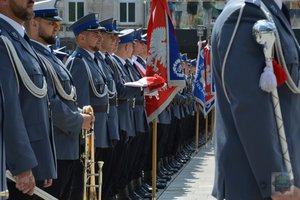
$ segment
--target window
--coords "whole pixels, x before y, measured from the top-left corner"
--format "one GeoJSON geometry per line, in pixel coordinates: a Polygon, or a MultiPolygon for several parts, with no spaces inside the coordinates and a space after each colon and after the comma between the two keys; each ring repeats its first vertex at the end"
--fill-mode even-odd
{"type": "Polygon", "coordinates": [[[298,28],[299,30],[300,26],[300,2],[297,0],[290,0],[288,1],[284,1],[284,2],[288,8],[289,10],[289,12],[291,24],[293,28],[298,28]]]}
{"type": "Polygon", "coordinates": [[[136,8],[136,3],[134,2],[120,2],[120,19],[120,23],[135,23],[136,21],[136,11],[135,6],[136,8]]]}
{"type": "Polygon", "coordinates": [[[74,22],[78,20],[80,18],[84,16],[84,2],[81,0],[75,0],[73,1],[68,1],[68,6],[67,4],[68,10],[68,21],[70,22],[74,22]]]}

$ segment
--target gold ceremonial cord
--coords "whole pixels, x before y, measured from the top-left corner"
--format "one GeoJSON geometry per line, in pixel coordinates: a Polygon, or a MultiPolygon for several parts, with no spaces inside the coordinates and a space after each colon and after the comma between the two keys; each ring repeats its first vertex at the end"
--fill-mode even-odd
{"type": "MultiPolygon", "coordinates": [[[[101,200],[101,196],[102,176],[102,170],[103,162],[99,161],[98,163],[99,167],[99,172],[97,175],[95,172],[95,156],[94,135],[94,131],[92,128],[90,131],[84,130],[82,132],[83,137],[85,141],[85,146],[83,155],[82,155],[84,163],[84,193],[83,200],[101,200]],[[96,175],[98,178],[98,185],[96,185],[96,175]],[[96,188],[98,188],[98,196],[97,193],[96,188]]],[[[94,113],[93,112],[93,108],[90,106],[85,106],[82,112],[86,114],[94,113]]]]}

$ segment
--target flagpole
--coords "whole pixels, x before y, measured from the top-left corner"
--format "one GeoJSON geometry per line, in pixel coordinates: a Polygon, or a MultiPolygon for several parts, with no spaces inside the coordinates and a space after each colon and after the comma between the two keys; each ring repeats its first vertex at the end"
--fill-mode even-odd
{"type": "Polygon", "coordinates": [[[212,145],[213,142],[214,128],[214,120],[215,112],[215,108],[213,108],[211,112],[211,134],[210,134],[211,136],[210,141],[212,145]]]}
{"type": "Polygon", "coordinates": [[[206,115],[205,118],[205,131],[206,143],[205,144],[207,149],[208,137],[208,115],[206,115]]]}
{"type": "Polygon", "coordinates": [[[156,200],[156,178],[157,160],[157,118],[154,118],[153,121],[152,139],[152,200],[156,200]]]}
{"type": "Polygon", "coordinates": [[[200,116],[199,111],[199,107],[197,102],[196,104],[196,131],[195,144],[195,148],[196,152],[198,152],[199,144],[199,114],[200,116]]]}

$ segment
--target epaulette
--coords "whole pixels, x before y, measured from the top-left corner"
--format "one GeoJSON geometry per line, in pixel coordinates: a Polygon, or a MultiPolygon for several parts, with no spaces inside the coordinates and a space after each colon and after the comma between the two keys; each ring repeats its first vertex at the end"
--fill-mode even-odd
{"type": "Polygon", "coordinates": [[[83,58],[82,54],[78,53],[76,53],[74,57],[77,58],[83,59],[81,58],[83,58]]]}
{"type": "Polygon", "coordinates": [[[261,3],[261,0],[244,0],[246,4],[247,3],[254,4],[255,5],[259,7],[260,7],[261,3]]]}

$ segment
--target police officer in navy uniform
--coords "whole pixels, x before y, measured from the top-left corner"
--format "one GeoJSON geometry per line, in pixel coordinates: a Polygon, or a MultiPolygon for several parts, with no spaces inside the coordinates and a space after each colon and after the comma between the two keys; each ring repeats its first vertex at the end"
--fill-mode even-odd
{"type": "Polygon", "coordinates": [[[233,200],[238,199],[249,200],[278,199],[272,193],[272,175],[277,172],[286,172],[279,140],[276,118],[274,111],[271,93],[267,92],[259,87],[259,81],[265,65],[264,47],[256,42],[252,32],[254,24],[259,20],[266,19],[270,15],[274,23],[278,34],[275,41],[276,45],[274,56],[285,68],[290,78],[285,81],[283,85],[277,86],[278,96],[281,108],[282,118],[286,136],[294,178],[293,185],[300,187],[300,155],[299,137],[300,127],[299,120],[300,116],[299,73],[300,53],[299,44],[295,37],[288,18],[286,6],[279,0],[230,0],[226,5],[221,14],[215,23],[212,34],[212,63],[214,79],[216,84],[216,105],[215,142],[216,170],[213,194],[218,200],[225,199],[233,200]]]}
{"type": "Polygon", "coordinates": [[[109,116],[108,114],[109,120],[109,128],[110,138],[113,143],[116,143],[120,138],[119,134],[118,115],[117,110],[118,100],[118,96],[116,83],[114,79],[114,72],[113,70],[105,60],[106,55],[104,55],[108,52],[110,53],[114,52],[114,43],[118,42],[117,40],[119,32],[119,31],[115,30],[113,26],[113,18],[109,18],[99,22],[100,26],[104,27],[105,31],[101,32],[101,38],[102,38],[98,45],[98,49],[99,49],[96,55],[99,61],[99,67],[103,68],[102,70],[104,71],[106,76],[106,80],[108,83],[108,88],[110,91],[109,97],[110,109],[109,116]]]}
{"type": "MultiPolygon", "coordinates": [[[[133,109],[134,113],[135,127],[137,133],[132,146],[134,149],[131,150],[131,152],[135,150],[136,151],[135,162],[132,167],[131,178],[131,190],[135,190],[136,193],[143,198],[150,198],[151,194],[142,187],[142,169],[147,158],[151,159],[151,155],[147,154],[147,152],[151,152],[151,135],[149,131],[149,127],[146,119],[145,104],[144,96],[140,96],[135,98],[135,106],[133,109]]],[[[146,63],[144,59],[140,55],[147,55],[147,46],[144,38],[142,38],[142,29],[140,28],[135,30],[134,35],[134,42],[135,40],[134,50],[131,59],[127,62],[128,68],[131,72],[135,81],[138,80],[146,75],[146,63]]]]}
{"type": "Polygon", "coordinates": [[[107,173],[103,175],[103,186],[102,199],[110,199],[113,195],[113,187],[112,189],[113,181],[113,177],[116,172],[116,168],[119,168],[114,163],[115,158],[114,157],[114,153],[115,147],[120,139],[119,130],[118,107],[117,109],[118,103],[118,98],[117,85],[114,76],[114,72],[113,70],[106,61],[106,54],[114,52],[115,44],[118,43],[118,36],[119,32],[114,27],[113,22],[113,18],[109,18],[99,22],[100,26],[104,27],[105,31],[101,32],[101,42],[97,44],[98,50],[96,53],[99,62],[99,66],[105,74],[108,87],[109,91],[109,98],[110,110],[108,114],[108,125],[110,140],[112,144],[112,148],[107,150],[107,157],[105,165],[103,171],[107,173]]]}
{"type": "MultiPolygon", "coordinates": [[[[130,156],[128,164],[128,168],[130,169],[128,178],[129,184],[129,191],[132,197],[135,196],[140,196],[135,192],[137,185],[137,180],[142,174],[141,170],[139,170],[137,165],[140,164],[140,158],[142,150],[143,145],[142,141],[143,137],[148,130],[148,125],[146,119],[144,104],[144,95],[135,96],[134,100],[134,105],[132,106],[134,127],[135,131],[135,137],[131,141],[129,147],[130,156]]],[[[132,60],[132,56],[135,50],[135,45],[138,44],[141,38],[141,28],[139,32],[134,31],[133,36],[134,44],[132,53],[127,57],[125,61],[127,63],[123,66],[125,73],[126,71],[131,81],[136,81],[143,77],[142,76],[135,66],[132,60]]]]}
{"type": "MultiPolygon", "coordinates": [[[[119,195],[125,198],[129,198],[128,185],[130,181],[129,174],[130,170],[129,167],[135,154],[131,151],[131,143],[136,134],[134,116],[133,109],[135,106],[135,97],[142,96],[144,91],[140,88],[132,88],[131,97],[123,96],[123,97],[119,95],[119,102],[118,111],[119,117],[120,131],[121,137],[128,138],[128,142],[121,144],[123,151],[118,154],[119,156],[123,154],[122,158],[124,166],[117,181],[117,187],[119,191],[119,195]]],[[[116,52],[113,56],[116,62],[117,66],[116,65],[120,78],[120,84],[124,84],[126,82],[131,82],[134,80],[133,75],[129,68],[128,62],[132,55],[134,42],[134,29],[124,29],[119,36],[119,43],[118,48],[116,52]]]]}
{"type": "Polygon", "coordinates": [[[0,81],[3,87],[3,93],[6,100],[11,105],[5,106],[6,120],[10,123],[5,123],[4,131],[5,137],[6,149],[6,159],[7,169],[11,171],[16,178],[16,184],[12,182],[7,183],[10,191],[10,199],[26,200],[27,199],[35,199],[35,196],[28,196],[33,194],[33,188],[36,184],[40,187],[49,187],[52,183],[52,179],[56,177],[56,161],[54,144],[49,103],[47,95],[47,84],[45,80],[44,72],[40,61],[33,49],[23,27],[24,21],[30,19],[33,15],[33,7],[34,1],[24,0],[20,1],[0,1],[0,28],[1,32],[0,49],[0,54],[2,66],[0,70],[0,81]],[[8,53],[8,47],[11,52],[11,58],[8,53]],[[9,46],[5,46],[4,42],[9,46]]]}
{"type": "MultiPolygon", "coordinates": [[[[152,141],[151,132],[149,129],[144,136],[143,141],[143,146],[142,155],[139,161],[140,165],[140,167],[143,171],[144,176],[142,178],[142,187],[140,187],[141,183],[141,179],[139,177],[137,180],[137,187],[140,188],[137,192],[142,197],[146,197],[149,195],[146,193],[150,193],[152,192],[151,187],[146,183],[144,175],[146,174],[150,175],[151,173],[152,165],[152,161],[151,157],[152,153],[151,149],[152,141]]],[[[134,65],[141,75],[144,76],[146,75],[146,62],[148,54],[147,47],[147,33],[142,35],[142,31],[141,29],[137,31],[136,30],[136,34],[135,38],[138,39],[135,46],[134,51],[132,58],[134,65]]],[[[159,188],[163,188],[165,184],[159,183],[157,181],[157,187],[159,188]]]]}
{"type": "MultiPolygon", "coordinates": [[[[94,127],[96,152],[95,159],[96,161],[108,159],[106,155],[106,149],[112,146],[108,129],[109,96],[108,88],[105,75],[99,66],[97,58],[95,54],[98,50],[97,43],[101,41],[99,35],[99,31],[103,31],[105,29],[99,26],[95,13],[91,13],[81,18],[71,25],[70,29],[72,30],[76,38],[77,47],[67,61],[66,64],[73,77],[74,84],[77,90],[77,97],[79,106],[90,105],[94,108],[95,122],[94,127]]],[[[82,198],[82,194],[75,194],[71,198],[82,198]]]]}
{"type": "Polygon", "coordinates": [[[57,15],[57,10],[54,6],[56,0],[48,1],[49,0],[37,2],[34,6],[34,11],[35,15],[33,19],[29,20],[26,24],[25,28],[29,36],[32,40],[32,44],[40,58],[44,63],[53,82],[48,84],[48,88],[52,86],[51,90],[55,91],[50,100],[53,108],[53,115],[55,142],[57,159],[58,178],[53,181],[53,185],[45,190],[59,199],[67,199],[68,192],[70,191],[70,182],[74,166],[79,160],[79,136],[81,132],[81,128],[88,130],[92,129],[93,119],[93,114],[84,114],[78,109],[76,101],[76,90],[73,84],[72,77],[64,65],[54,54],[52,50],[48,45],[53,45],[59,28],[58,24],[61,20],[57,15]]]}
{"type": "MultiPolygon", "coordinates": [[[[117,100],[122,99],[127,99],[135,97],[137,95],[141,95],[140,89],[128,87],[124,86],[123,75],[123,68],[119,67],[115,60],[112,58],[112,54],[115,52],[118,47],[119,43],[119,32],[116,25],[116,20],[113,20],[113,18],[109,18],[100,22],[101,26],[105,27],[106,31],[102,33],[103,41],[102,39],[100,51],[102,56],[105,56],[105,60],[106,66],[112,70],[108,70],[113,73],[111,74],[115,82],[116,87],[117,91],[117,100]]],[[[112,195],[116,194],[120,188],[117,183],[118,183],[120,179],[119,177],[122,176],[124,163],[127,162],[124,155],[126,149],[127,143],[127,137],[124,131],[119,131],[119,118],[118,113],[121,114],[118,112],[120,101],[117,101],[117,112],[114,116],[118,121],[112,122],[109,121],[110,124],[113,123],[117,126],[112,128],[109,130],[117,131],[120,135],[120,140],[114,148],[114,152],[113,156],[112,167],[113,174],[112,179],[113,180],[110,184],[111,192],[112,195]]],[[[110,113],[109,116],[114,113],[110,113]]],[[[124,116],[123,112],[121,116],[124,116]]],[[[123,104],[124,101],[121,100],[123,104]]]]}

